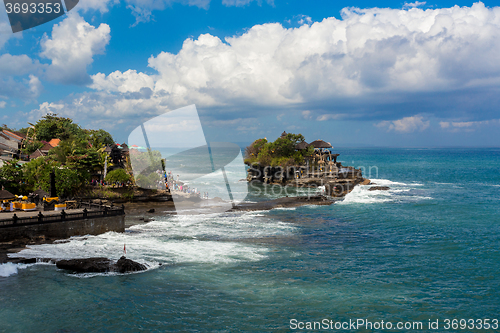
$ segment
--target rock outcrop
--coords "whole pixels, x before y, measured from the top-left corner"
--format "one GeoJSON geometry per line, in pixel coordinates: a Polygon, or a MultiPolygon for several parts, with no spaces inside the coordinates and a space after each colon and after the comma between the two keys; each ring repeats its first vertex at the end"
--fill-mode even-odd
{"type": "Polygon", "coordinates": [[[146,270],[146,266],[126,258],[125,256],[122,256],[116,263],[114,266],[115,270],[121,273],[132,272],[141,271],[146,270]]]}
{"type": "Polygon", "coordinates": [[[141,271],[148,269],[145,265],[133,261],[122,256],[116,263],[110,259],[101,257],[80,259],[60,260],[56,262],[57,268],[63,269],[78,273],[95,273],[118,272],[123,273],[141,271]]]}
{"type": "Polygon", "coordinates": [[[58,260],[56,263],[57,268],[68,270],[80,273],[101,273],[110,271],[113,263],[110,259],[106,258],[87,258],[83,259],[58,260]]]}
{"type": "Polygon", "coordinates": [[[374,186],[367,189],[370,191],[378,191],[376,190],[382,191],[386,191],[390,189],[389,187],[385,186],[374,186]]]}
{"type": "Polygon", "coordinates": [[[306,196],[290,197],[286,197],[254,203],[249,203],[243,202],[233,207],[232,211],[245,211],[266,210],[270,210],[276,208],[289,208],[302,206],[307,205],[331,205],[336,201],[321,195],[317,195],[315,196],[306,196]]]}

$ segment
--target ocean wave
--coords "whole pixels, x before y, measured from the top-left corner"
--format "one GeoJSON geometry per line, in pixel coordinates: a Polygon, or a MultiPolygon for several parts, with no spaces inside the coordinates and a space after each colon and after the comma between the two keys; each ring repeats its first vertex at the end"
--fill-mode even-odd
{"type": "Polygon", "coordinates": [[[0,264],[0,277],[7,277],[18,274],[19,269],[25,269],[34,265],[38,264],[49,265],[53,265],[49,263],[42,263],[42,262],[34,264],[28,264],[16,263],[8,262],[6,263],[0,264]]]}
{"type": "MultiPolygon", "coordinates": [[[[390,180],[384,179],[370,179],[371,182],[379,186],[388,186],[393,185],[393,186],[397,185],[404,186],[408,186],[408,184],[400,182],[395,182],[390,180]]],[[[418,184],[417,186],[419,186],[418,184]]]]}
{"type": "Polygon", "coordinates": [[[20,264],[16,264],[8,262],[9,263],[0,264],[0,277],[8,277],[12,275],[18,274],[18,269],[20,264]]]}
{"type": "Polygon", "coordinates": [[[383,191],[368,191],[373,185],[363,185],[355,187],[353,191],[346,195],[343,201],[336,203],[342,205],[355,204],[369,204],[395,202],[413,202],[421,200],[426,200],[433,199],[432,197],[412,194],[412,187],[424,186],[423,184],[417,183],[405,184],[407,183],[395,182],[384,179],[372,179],[371,181],[378,186],[387,186],[391,189],[383,191]]]}
{"type": "Polygon", "coordinates": [[[288,223],[282,222],[255,212],[240,214],[230,213],[206,215],[180,215],[156,217],[152,222],[132,226],[124,233],[109,232],[98,236],[80,236],[70,238],[68,242],[51,244],[33,245],[17,253],[9,255],[13,257],[31,258],[72,259],[99,257],[104,257],[116,260],[124,254],[124,246],[126,250],[126,257],[150,267],[155,267],[160,264],[195,263],[223,264],[244,261],[258,261],[267,257],[269,250],[261,245],[237,242],[241,239],[246,239],[293,234],[297,228],[288,223]]]}

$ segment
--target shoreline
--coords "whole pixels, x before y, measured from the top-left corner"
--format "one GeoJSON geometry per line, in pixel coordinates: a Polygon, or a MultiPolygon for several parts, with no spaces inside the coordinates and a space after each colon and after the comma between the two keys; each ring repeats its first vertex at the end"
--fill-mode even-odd
{"type": "MultiPolygon", "coordinates": [[[[165,214],[176,214],[175,206],[173,201],[141,201],[124,203],[125,209],[125,228],[129,228],[134,225],[147,223],[160,216],[165,216],[165,214]]],[[[330,205],[339,200],[333,200],[321,195],[314,196],[283,197],[276,199],[253,203],[242,203],[228,210],[228,212],[242,212],[262,210],[271,210],[277,208],[287,208],[298,207],[306,205],[330,205]]],[[[47,238],[44,236],[40,236],[30,239],[19,239],[8,242],[4,242],[0,243],[0,264],[9,262],[29,264],[30,263],[36,263],[38,259],[34,258],[10,258],[7,254],[20,252],[28,246],[33,245],[52,244],[56,241],[61,241],[61,239],[55,238],[47,238]]],[[[219,198],[215,198],[200,202],[194,202],[187,200],[191,207],[195,206],[201,208],[201,204],[212,203],[212,206],[203,207],[207,214],[215,212],[210,210],[212,208],[217,211],[217,203],[221,202],[219,198]]],[[[49,259],[43,259],[42,262],[49,262],[49,259]]]]}

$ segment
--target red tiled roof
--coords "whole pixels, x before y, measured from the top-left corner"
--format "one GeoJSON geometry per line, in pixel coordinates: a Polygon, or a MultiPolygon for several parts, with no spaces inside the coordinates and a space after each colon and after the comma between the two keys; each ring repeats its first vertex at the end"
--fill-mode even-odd
{"type": "Polygon", "coordinates": [[[4,134],[5,134],[10,137],[11,137],[20,141],[24,138],[23,137],[19,135],[7,130],[3,130],[4,134]]]}
{"type": "Polygon", "coordinates": [[[57,145],[59,144],[61,140],[57,138],[55,138],[51,139],[48,143],[53,147],[59,146],[57,145]]]}

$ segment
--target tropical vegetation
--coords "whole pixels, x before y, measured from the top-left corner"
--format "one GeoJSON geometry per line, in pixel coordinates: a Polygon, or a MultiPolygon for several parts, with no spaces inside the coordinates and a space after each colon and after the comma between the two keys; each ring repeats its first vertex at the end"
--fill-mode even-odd
{"type": "Polygon", "coordinates": [[[258,164],[262,166],[279,166],[286,167],[296,165],[301,165],[305,162],[305,157],[310,156],[314,153],[314,148],[310,146],[305,149],[300,150],[296,150],[296,145],[305,141],[303,135],[289,133],[280,137],[273,142],[268,142],[266,138],[256,140],[249,146],[245,150],[245,163],[249,165],[258,164]]]}
{"type": "MultiPolygon", "coordinates": [[[[36,123],[18,131],[28,136],[22,147],[24,154],[30,154],[43,146],[49,141],[55,138],[61,140],[56,147],[50,150],[46,156],[41,156],[21,165],[18,160],[6,161],[0,171],[0,183],[5,189],[15,193],[25,193],[39,188],[49,191],[50,187],[50,173],[55,172],[57,196],[69,196],[74,195],[87,183],[91,181],[93,175],[103,170],[107,154],[104,150],[106,146],[114,143],[112,136],[104,130],[93,130],[83,129],[69,118],[59,117],[55,114],[45,116],[36,123]]],[[[125,179],[123,175],[120,179],[125,179]]]]}

